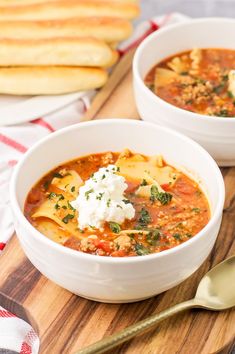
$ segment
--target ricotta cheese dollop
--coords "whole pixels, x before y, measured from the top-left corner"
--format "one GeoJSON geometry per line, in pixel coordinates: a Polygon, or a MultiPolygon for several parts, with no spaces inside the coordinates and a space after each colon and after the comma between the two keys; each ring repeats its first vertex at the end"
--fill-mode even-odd
{"type": "Polygon", "coordinates": [[[125,198],[124,193],[128,186],[125,182],[125,178],[117,174],[119,168],[114,165],[108,165],[107,167],[101,168],[88,179],[82,187],[80,187],[77,199],[70,203],[78,212],[78,222],[81,229],[91,227],[99,229],[103,228],[105,222],[114,222],[121,224],[127,219],[132,219],[135,215],[135,210],[130,202],[125,198]]]}

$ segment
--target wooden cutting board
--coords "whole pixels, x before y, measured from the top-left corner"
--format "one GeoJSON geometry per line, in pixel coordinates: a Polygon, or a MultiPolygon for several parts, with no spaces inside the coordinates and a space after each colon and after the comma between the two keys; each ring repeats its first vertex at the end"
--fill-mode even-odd
{"type": "MultiPolygon", "coordinates": [[[[11,239],[0,258],[0,304],[6,308],[29,322],[39,334],[41,343],[40,352],[45,354],[74,353],[77,349],[86,346],[135,322],[175,304],[193,297],[198,283],[207,270],[219,262],[235,253],[235,168],[222,168],[226,186],[226,198],[223,221],[220,233],[213,251],[198,271],[180,285],[151,299],[131,304],[103,304],[86,300],[72,294],[56,285],[42,276],[26,258],[15,236],[11,239]]],[[[199,310],[191,310],[176,316],[158,325],[156,329],[132,340],[113,350],[112,354],[124,353],[133,354],[190,354],[231,353],[235,345],[235,310],[226,311],[218,313],[199,310]]],[[[95,107],[84,119],[91,119],[95,114],[95,119],[114,117],[125,117],[139,119],[135,106],[132,89],[132,78],[129,63],[125,68],[125,74],[112,77],[111,81],[103,92],[99,95],[94,103],[95,107]],[[98,101],[102,101],[101,108],[98,101]],[[107,100],[103,102],[104,95],[107,100]]]]}

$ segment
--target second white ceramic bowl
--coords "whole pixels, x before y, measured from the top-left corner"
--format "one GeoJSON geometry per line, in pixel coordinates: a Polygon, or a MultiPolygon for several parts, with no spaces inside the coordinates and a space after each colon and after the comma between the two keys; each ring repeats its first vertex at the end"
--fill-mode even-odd
{"type": "Polygon", "coordinates": [[[80,296],[99,301],[108,302],[128,302],[140,300],[162,292],[176,285],[195,272],[209,254],[215,242],[220,227],[224,198],[224,186],[222,176],[215,162],[206,151],[193,141],[182,135],[168,129],[153,124],[130,120],[102,120],[78,124],[61,130],[43,139],[27,152],[16,167],[11,183],[10,191],[12,208],[14,214],[15,228],[23,250],[29,259],[39,271],[54,282],[80,296]],[[162,154],[168,162],[177,167],[188,171],[196,179],[207,194],[211,205],[212,215],[211,219],[204,229],[188,241],[172,249],[157,254],[135,257],[113,258],[87,254],[67,248],[56,243],[41,234],[28,222],[23,213],[24,205],[28,193],[32,187],[42,176],[55,167],[65,162],[87,154],[109,151],[120,151],[125,148],[129,148],[134,151],[149,155],[162,154]]]}
{"type": "Polygon", "coordinates": [[[216,160],[220,166],[231,166],[235,165],[235,118],[230,118],[212,117],[190,112],[179,108],[168,103],[155,95],[151,90],[146,87],[143,80],[151,68],[162,60],[177,53],[195,48],[222,48],[235,49],[235,42],[233,36],[235,32],[235,20],[223,18],[206,18],[202,19],[190,20],[185,22],[169,26],[158,31],[146,38],[138,48],[135,55],[133,65],[134,85],[135,97],[138,110],[143,120],[150,121],[179,131],[190,137],[202,145],[216,160]]]}

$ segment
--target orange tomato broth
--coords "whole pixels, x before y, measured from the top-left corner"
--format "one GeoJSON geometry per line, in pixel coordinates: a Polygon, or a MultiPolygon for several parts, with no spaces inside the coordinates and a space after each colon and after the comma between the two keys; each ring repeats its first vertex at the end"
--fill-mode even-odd
{"type": "Polygon", "coordinates": [[[158,96],[169,103],[183,109],[197,113],[211,116],[224,117],[235,117],[235,97],[229,89],[229,71],[235,68],[235,50],[223,49],[201,49],[201,58],[197,69],[192,69],[192,60],[190,57],[191,50],[176,54],[163,60],[157,64],[150,70],[145,79],[146,85],[158,96]],[[185,63],[188,68],[184,71],[180,73],[179,78],[161,87],[154,87],[154,81],[155,69],[160,68],[171,69],[168,64],[177,57],[185,63]]]}
{"type": "MultiPolygon", "coordinates": [[[[128,256],[137,256],[160,252],[174,247],[186,241],[198,233],[208,222],[210,218],[210,211],[207,199],[197,183],[181,172],[177,171],[178,177],[174,185],[165,184],[161,186],[166,192],[172,194],[172,199],[167,205],[163,205],[158,201],[151,201],[150,198],[136,196],[135,192],[140,185],[140,181],[126,179],[128,187],[125,193],[125,198],[129,199],[136,211],[134,219],[125,221],[120,227],[123,230],[128,230],[139,229],[137,234],[128,234],[124,235],[125,238],[119,245],[116,239],[121,236],[111,230],[109,223],[106,223],[103,230],[82,230],[80,235],[83,239],[67,232],[61,226],[57,225],[58,230],[64,234],[65,239],[61,240],[55,237],[54,241],[58,242],[66,247],[92,254],[103,256],[121,257],[128,256]],[[97,235],[96,239],[86,239],[91,235],[97,235]]],[[[62,193],[66,199],[66,193],[60,190],[56,187],[50,184],[54,175],[62,169],[74,170],[79,174],[84,181],[100,168],[116,161],[120,153],[109,153],[104,153],[94,154],[76,159],[58,167],[39,180],[29,193],[26,200],[24,213],[29,222],[37,229],[44,218],[33,218],[32,216],[39,206],[47,199],[51,192],[62,193]]],[[[73,218],[67,222],[77,224],[77,211],[73,218]]],[[[69,211],[63,210],[62,218],[69,211]]]]}

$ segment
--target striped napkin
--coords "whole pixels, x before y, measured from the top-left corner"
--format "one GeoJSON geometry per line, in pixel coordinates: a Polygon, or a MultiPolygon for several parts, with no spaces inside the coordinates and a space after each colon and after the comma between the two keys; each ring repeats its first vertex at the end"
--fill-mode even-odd
{"type": "MultiPolygon", "coordinates": [[[[91,98],[95,92],[87,92],[81,99],[49,115],[37,119],[24,124],[0,128],[0,216],[0,253],[3,251],[4,247],[14,232],[14,228],[9,199],[9,181],[15,165],[26,151],[37,141],[49,134],[62,128],[79,122],[82,116],[89,107],[91,98]]],[[[39,347],[39,338],[29,324],[4,309],[0,306],[0,353],[8,351],[24,354],[31,354],[38,353],[39,347]]],[[[187,17],[178,13],[174,13],[168,15],[156,17],[137,26],[131,38],[120,45],[119,49],[120,55],[124,55],[129,49],[138,44],[151,33],[164,26],[174,23],[187,20],[187,17]]]]}

